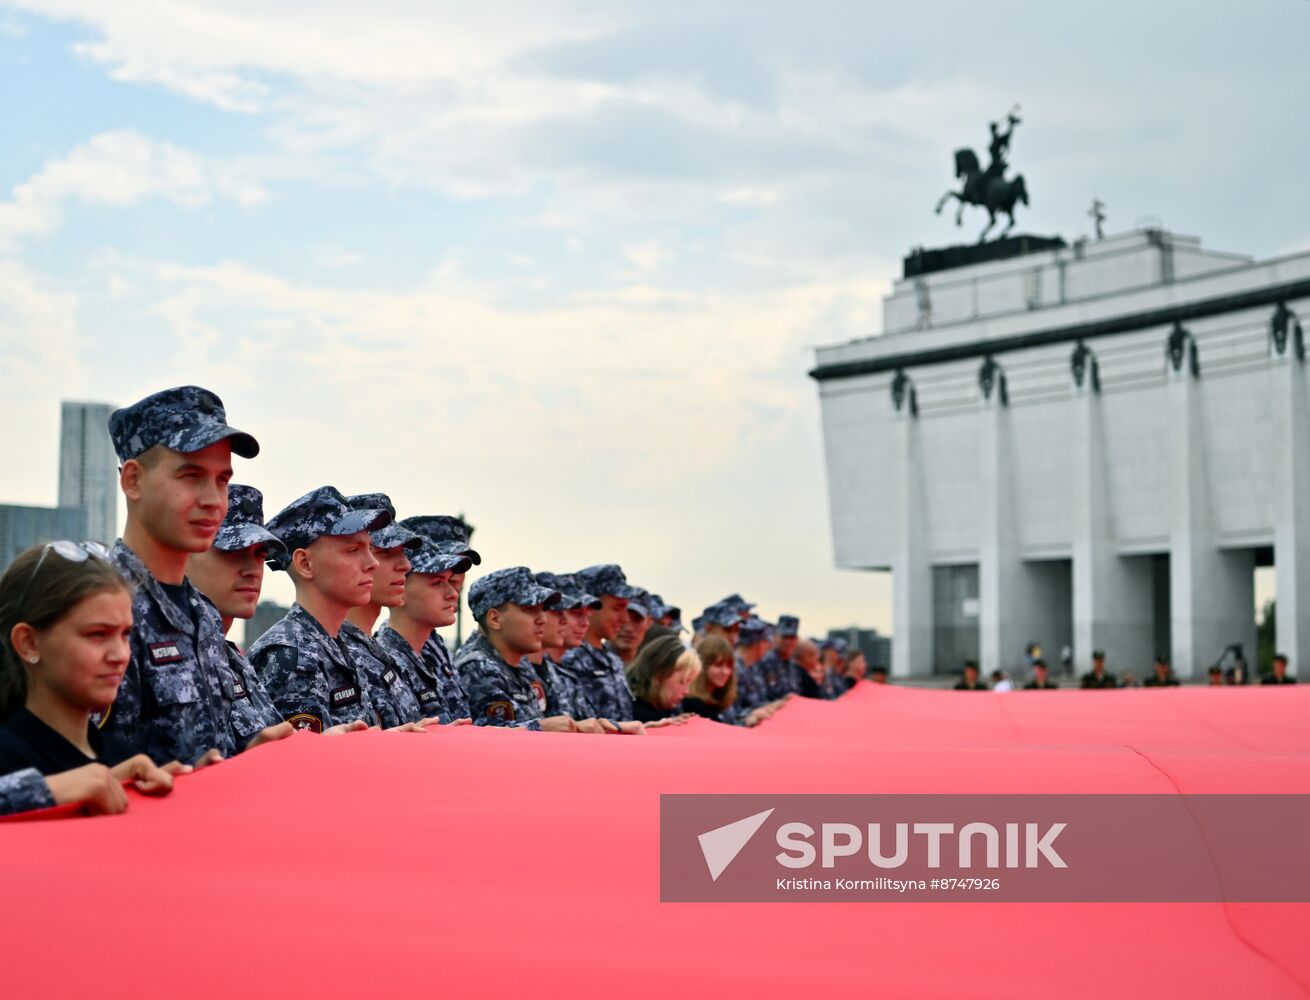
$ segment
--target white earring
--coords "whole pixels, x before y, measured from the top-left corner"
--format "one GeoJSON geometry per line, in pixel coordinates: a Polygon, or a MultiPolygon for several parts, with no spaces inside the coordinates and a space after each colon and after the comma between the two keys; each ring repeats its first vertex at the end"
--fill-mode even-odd
{"type": "Polygon", "coordinates": [[[38,657],[32,655],[29,659],[30,664],[38,664],[38,657]]]}

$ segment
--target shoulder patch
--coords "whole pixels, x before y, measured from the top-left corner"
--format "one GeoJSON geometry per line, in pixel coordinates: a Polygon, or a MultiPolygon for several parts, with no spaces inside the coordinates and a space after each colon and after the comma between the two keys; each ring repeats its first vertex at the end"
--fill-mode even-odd
{"type": "Polygon", "coordinates": [[[385,685],[390,686],[396,681],[397,677],[396,670],[393,668],[388,670],[382,675],[382,680],[385,685]]]}
{"type": "Polygon", "coordinates": [[[533,691],[540,711],[545,712],[547,707],[547,697],[545,688],[541,681],[535,680],[531,682],[531,687],[533,691]]]}
{"type": "Polygon", "coordinates": [[[504,722],[511,722],[515,720],[516,716],[515,710],[511,702],[500,700],[487,705],[486,714],[489,718],[504,722]]]}
{"type": "Polygon", "coordinates": [[[287,720],[295,730],[309,730],[318,733],[323,732],[323,725],[322,720],[319,716],[309,713],[297,713],[288,717],[287,720]]]}

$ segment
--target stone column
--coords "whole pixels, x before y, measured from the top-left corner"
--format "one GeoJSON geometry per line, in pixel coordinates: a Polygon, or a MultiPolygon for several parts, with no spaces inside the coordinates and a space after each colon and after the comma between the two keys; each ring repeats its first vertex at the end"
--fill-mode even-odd
{"type": "Polygon", "coordinates": [[[893,566],[893,620],[892,673],[894,677],[927,676],[933,671],[933,608],[928,533],[926,529],[917,402],[912,382],[899,371],[893,384],[893,402],[897,409],[896,415],[898,487],[897,509],[898,527],[893,566]]]}
{"type": "Polygon", "coordinates": [[[1080,342],[1071,359],[1074,381],[1072,458],[1073,606],[1075,667],[1078,674],[1090,670],[1093,650],[1104,649],[1111,671],[1127,666],[1140,671],[1140,664],[1149,665],[1154,654],[1152,647],[1152,566],[1149,558],[1128,559],[1118,555],[1112,505],[1098,369],[1094,353],[1080,342]]]}
{"type": "Polygon", "coordinates": [[[1171,333],[1167,342],[1170,452],[1170,590],[1173,669],[1181,677],[1201,676],[1230,643],[1242,642],[1248,664],[1253,666],[1255,650],[1248,645],[1254,616],[1254,552],[1250,550],[1220,551],[1212,513],[1205,447],[1199,357],[1194,337],[1178,324],[1171,333]]]}
{"type": "Polygon", "coordinates": [[[1274,458],[1274,529],[1277,650],[1290,658],[1289,673],[1296,673],[1304,681],[1310,677],[1310,409],[1307,405],[1307,391],[1304,337],[1300,323],[1292,312],[1281,304],[1274,317],[1271,333],[1271,390],[1274,458]]]}
{"type": "Polygon", "coordinates": [[[979,435],[979,516],[980,530],[979,585],[980,622],[979,629],[981,669],[985,675],[998,668],[1014,671],[1022,662],[1025,644],[1044,635],[1037,618],[1043,605],[1036,574],[1023,562],[1014,491],[1010,417],[1005,376],[994,359],[988,356],[980,371],[981,405],[979,435]]]}

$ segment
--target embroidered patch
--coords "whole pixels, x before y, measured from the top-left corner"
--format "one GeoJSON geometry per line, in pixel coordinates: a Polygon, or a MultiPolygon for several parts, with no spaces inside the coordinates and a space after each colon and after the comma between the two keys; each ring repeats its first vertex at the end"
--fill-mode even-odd
{"type": "Polygon", "coordinates": [[[330,707],[335,710],[357,704],[361,701],[360,689],[355,685],[348,685],[329,692],[330,707]]]}
{"type": "Polygon", "coordinates": [[[383,675],[382,679],[383,683],[388,686],[392,685],[397,680],[397,675],[394,669],[390,669],[383,675]]]}
{"type": "Polygon", "coordinates": [[[539,681],[532,681],[531,686],[536,698],[537,703],[540,711],[545,712],[547,707],[547,697],[544,685],[539,681]]]}
{"type": "Polygon", "coordinates": [[[433,689],[418,692],[418,698],[422,707],[426,707],[438,703],[438,696],[437,691],[433,689]]]}
{"type": "Polygon", "coordinates": [[[180,662],[185,658],[176,641],[174,641],[147,644],[147,649],[152,664],[161,665],[180,662]]]}
{"type": "Polygon", "coordinates": [[[308,713],[296,713],[286,719],[292,726],[295,730],[309,730],[318,733],[323,732],[323,723],[319,716],[308,713]]]}
{"type": "Polygon", "coordinates": [[[245,686],[242,678],[235,678],[233,684],[233,698],[236,700],[249,697],[249,692],[245,686]]]}
{"type": "Polygon", "coordinates": [[[489,718],[504,722],[511,722],[515,720],[516,716],[515,710],[512,704],[507,701],[496,701],[487,706],[486,713],[489,718]]]}

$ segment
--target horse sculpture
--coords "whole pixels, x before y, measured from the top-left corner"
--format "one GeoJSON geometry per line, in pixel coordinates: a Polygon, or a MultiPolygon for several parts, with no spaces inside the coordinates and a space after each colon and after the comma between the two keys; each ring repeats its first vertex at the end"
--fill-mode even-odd
{"type": "Polygon", "coordinates": [[[936,205],[935,212],[939,215],[947,201],[953,198],[959,203],[956,219],[957,226],[961,224],[964,205],[975,205],[985,208],[989,215],[989,222],[980,235],[978,242],[983,242],[995,224],[997,213],[1003,213],[1009,217],[1009,223],[1000,235],[1004,237],[1015,226],[1014,209],[1017,203],[1030,204],[1024,179],[1021,174],[1007,181],[1003,176],[1004,165],[1002,160],[1000,173],[993,168],[984,171],[974,151],[968,147],[955,152],[956,178],[963,178],[963,186],[959,192],[947,191],[936,205]]]}
{"type": "Polygon", "coordinates": [[[959,202],[956,219],[957,226],[962,224],[963,207],[967,204],[980,205],[988,211],[990,221],[979,237],[979,243],[983,243],[996,221],[996,213],[1001,212],[1009,216],[1009,224],[1000,236],[1004,237],[1013,228],[1015,221],[1013,211],[1017,201],[1028,205],[1028,195],[1022,174],[1008,181],[1004,177],[1008,166],[1008,151],[1015,127],[1020,123],[1019,106],[1015,105],[1006,116],[1004,128],[999,121],[989,122],[990,138],[988,149],[991,161],[984,171],[974,151],[968,148],[958,149],[955,154],[956,177],[965,179],[961,192],[948,191],[938,202],[935,210],[939,215],[947,200],[953,197],[959,202]]]}

